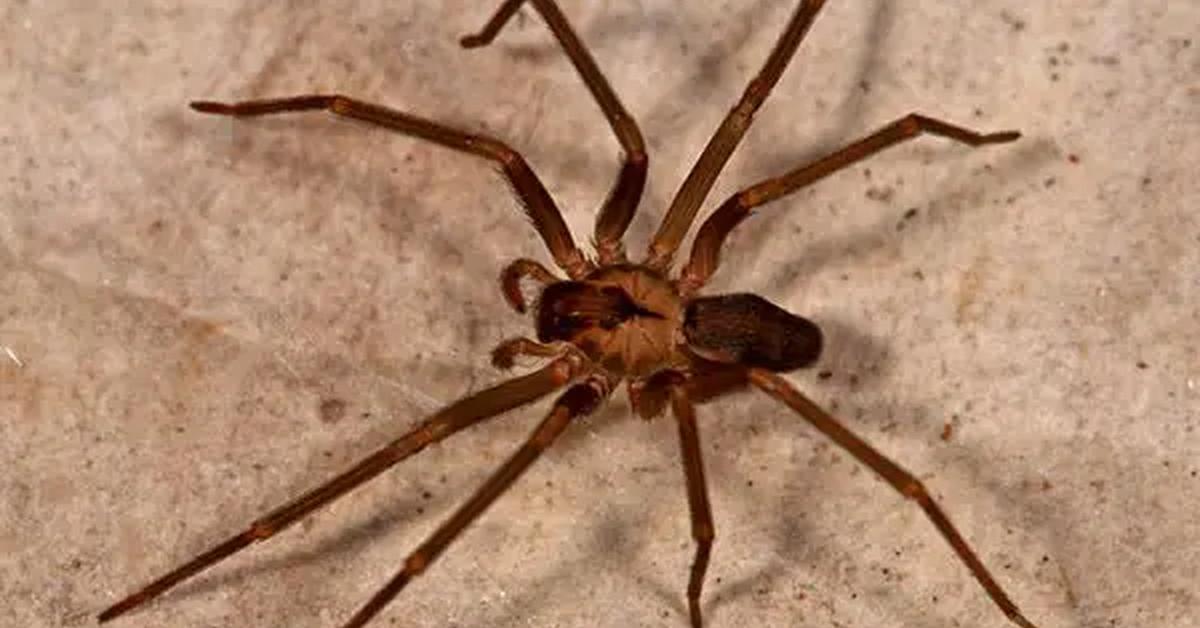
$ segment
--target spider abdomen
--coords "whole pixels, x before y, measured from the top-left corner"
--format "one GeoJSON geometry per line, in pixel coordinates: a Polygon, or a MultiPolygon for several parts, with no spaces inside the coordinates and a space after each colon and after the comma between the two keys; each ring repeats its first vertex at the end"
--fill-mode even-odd
{"type": "Polygon", "coordinates": [[[777,372],[787,371],[811,365],[819,357],[823,343],[821,331],[813,322],[789,312],[754,294],[741,293],[696,298],[689,302],[684,314],[683,329],[689,348],[702,358],[717,362],[765,368],[777,372]]]}

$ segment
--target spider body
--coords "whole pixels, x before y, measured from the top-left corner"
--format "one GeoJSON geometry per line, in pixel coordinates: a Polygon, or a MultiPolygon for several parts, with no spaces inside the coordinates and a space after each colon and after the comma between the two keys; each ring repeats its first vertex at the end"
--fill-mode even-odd
{"type": "MultiPolygon", "coordinates": [[[[558,341],[573,344],[612,380],[630,379],[631,390],[643,389],[649,377],[666,369],[686,372],[711,371],[718,366],[758,367],[781,373],[811,365],[819,357],[823,341],[819,326],[793,314],[754,294],[731,294],[688,298],[680,294],[677,285],[644,265],[615,264],[592,271],[583,281],[560,281],[545,286],[537,306],[536,324],[538,340],[544,343],[558,341]]],[[[634,397],[635,412],[645,415],[634,397]]]]}
{"type": "MultiPolygon", "coordinates": [[[[527,0],[542,17],[595,98],[625,153],[623,165],[597,217],[594,234],[597,259],[589,259],[577,246],[552,197],[520,154],[497,138],[469,132],[411,114],[337,94],[315,94],[231,103],[197,101],[190,107],[203,113],[242,118],[320,109],[492,161],[508,179],[525,212],[566,280],[531,259],[519,259],[502,270],[502,295],[518,313],[526,310],[520,282],[528,277],[544,285],[534,309],[538,341],[519,337],[502,342],[491,355],[494,365],[509,369],[518,355],[534,356],[546,361],[538,370],[503,381],[454,401],[336,477],[255,520],[243,530],[100,612],[101,623],[118,617],[250,545],[270,537],[416,453],[463,430],[562,390],[532,434],[493,475],[409,555],[395,575],[343,625],[358,628],[372,620],[415,578],[422,574],[492,503],[509,489],[577,418],[591,413],[624,380],[635,412],[648,419],[670,410],[676,419],[695,551],[686,590],[691,627],[702,628],[701,596],[715,535],[695,406],[737,388],[753,387],[777,400],[877,474],[897,492],[916,503],[1006,617],[1021,628],[1037,628],[1025,618],[917,478],[878,451],[777,374],[814,363],[824,342],[818,326],[753,294],[700,295],[701,290],[718,267],[720,251],[729,233],[757,207],[778,199],[887,148],[926,133],[973,146],[1009,142],[1020,136],[1014,131],[985,134],[919,114],[909,114],[820,159],[745,188],[725,201],[700,226],[685,265],[672,275],[672,262],[712,185],[824,5],[824,0],[801,0],[769,56],[713,136],[674,197],[642,261],[630,262],[621,240],[634,215],[645,184],[648,158],[640,131],[553,0],[527,0]]],[[[526,0],[505,0],[481,32],[460,40],[468,48],[488,45],[526,0]]]]}

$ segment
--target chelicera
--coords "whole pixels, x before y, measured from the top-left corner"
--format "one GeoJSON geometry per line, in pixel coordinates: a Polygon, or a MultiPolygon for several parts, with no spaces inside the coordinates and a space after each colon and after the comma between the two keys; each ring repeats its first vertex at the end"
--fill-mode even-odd
{"type": "MultiPolygon", "coordinates": [[[[691,626],[701,628],[701,595],[714,535],[695,409],[698,403],[737,389],[755,388],[782,402],[921,507],[991,599],[1016,626],[1033,628],[918,480],[846,428],[778,374],[815,363],[822,349],[822,332],[812,323],[752,294],[701,295],[701,290],[718,267],[719,253],[729,233],[754,210],[886,148],[927,133],[973,146],[1014,141],[1020,135],[1013,131],[984,134],[919,114],[909,114],[825,157],[745,188],[721,204],[700,226],[688,258],[678,273],[672,273],[673,259],[716,178],[822,8],[824,0],[802,0],[762,68],[719,127],[679,189],[641,262],[629,261],[622,240],[644,189],[648,162],[642,135],[553,0],[529,0],[551,31],[597,101],[624,151],[623,165],[596,219],[594,259],[579,250],[553,199],[521,155],[500,140],[341,95],[318,94],[232,103],[192,102],[195,111],[239,118],[300,111],[323,110],[492,160],[506,176],[565,279],[534,260],[518,259],[503,270],[500,283],[504,297],[518,313],[533,308],[537,340],[519,337],[502,343],[492,354],[494,365],[509,369],[518,355],[545,359],[543,367],[457,400],[333,479],[253,522],[244,530],[101,612],[101,623],[120,616],[249,545],[268,538],[415,453],[459,431],[565,388],[531,436],[458,510],[408,556],[400,570],[343,625],[348,628],[365,625],[448,548],[457,536],[503,494],[577,418],[589,414],[625,382],[635,412],[648,419],[669,413],[677,420],[695,549],[687,590],[691,626]],[[542,284],[536,304],[525,303],[522,282],[542,284]]],[[[481,32],[461,39],[466,48],[488,45],[525,1],[505,0],[481,32]]]]}

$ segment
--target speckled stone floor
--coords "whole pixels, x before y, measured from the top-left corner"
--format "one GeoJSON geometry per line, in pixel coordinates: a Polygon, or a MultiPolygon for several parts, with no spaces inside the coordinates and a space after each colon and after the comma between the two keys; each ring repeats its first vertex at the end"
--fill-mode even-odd
{"type": "MultiPolygon", "coordinates": [[[[105,605],[360,457],[450,400],[499,380],[486,355],[499,340],[531,329],[502,304],[495,276],[514,257],[548,259],[502,181],[485,162],[318,114],[241,123],[188,112],[185,102],[337,90],[503,137],[526,154],[583,242],[618,164],[618,148],[596,107],[537,17],[527,8],[491,49],[460,51],[455,40],[485,22],[494,2],[6,3],[0,10],[0,173],[0,626],[88,626],[105,605]]],[[[1200,3],[1098,0],[1076,3],[831,1],[710,196],[709,208],[742,185],[782,172],[913,110],[986,130],[1021,129],[1019,143],[973,150],[931,137],[899,147],[764,209],[737,231],[713,291],[752,290],[825,327],[829,347],[818,368],[788,377],[924,481],[1039,628],[1199,627],[1200,537],[1200,148],[1200,3]]],[[[1008,626],[923,515],[789,412],[761,395],[741,394],[699,410],[718,536],[704,605],[709,627],[1008,626]]],[[[376,622],[381,626],[687,626],[684,590],[691,546],[674,424],[631,420],[624,394],[573,431],[376,622]]],[[[406,554],[510,452],[545,410],[542,403],[436,446],[314,517],[111,625],[115,627],[336,627],[398,567],[406,554]]],[[[704,142],[762,61],[795,3],[785,1],[588,3],[570,0],[563,6],[643,130],[651,153],[650,184],[628,238],[638,253],[704,142]]]]}

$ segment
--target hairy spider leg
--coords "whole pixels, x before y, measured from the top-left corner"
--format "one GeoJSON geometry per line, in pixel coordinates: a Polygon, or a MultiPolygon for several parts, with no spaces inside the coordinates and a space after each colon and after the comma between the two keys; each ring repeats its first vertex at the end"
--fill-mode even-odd
{"type": "MultiPolygon", "coordinates": [[[[625,109],[584,44],[580,40],[559,8],[553,0],[528,0],[544,20],[602,110],[625,154],[623,164],[597,216],[594,231],[594,242],[601,264],[614,264],[626,261],[622,238],[633,217],[643,192],[647,176],[648,160],[644,141],[636,121],[625,109]]],[[[480,32],[462,37],[460,41],[466,49],[489,45],[525,0],[506,0],[480,32]]]]}
{"type": "Polygon", "coordinates": [[[749,83],[739,101],[727,115],[704,149],[677,192],[648,249],[645,264],[660,272],[665,272],[670,266],[674,255],[689,229],[699,208],[711,189],[718,175],[751,124],[754,115],[780,78],[824,4],[824,0],[805,0],[796,9],[760,71],[749,83]]]}

